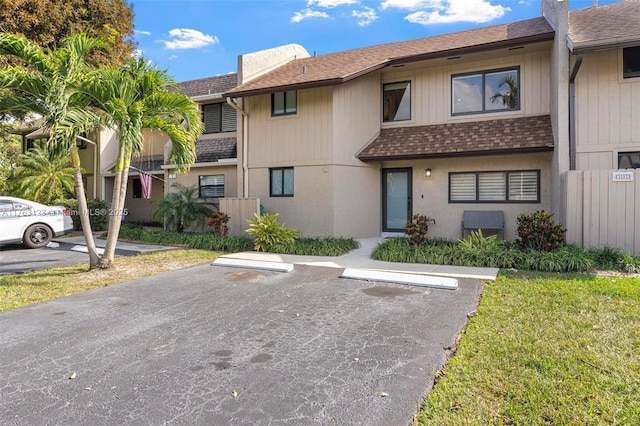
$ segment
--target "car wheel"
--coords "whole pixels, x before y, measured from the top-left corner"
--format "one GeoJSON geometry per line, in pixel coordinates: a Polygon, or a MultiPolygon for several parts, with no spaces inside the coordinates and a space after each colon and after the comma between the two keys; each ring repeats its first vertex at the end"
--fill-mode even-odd
{"type": "Polygon", "coordinates": [[[51,229],[47,226],[43,224],[34,224],[29,226],[25,232],[23,240],[24,244],[30,248],[40,248],[45,246],[51,241],[52,237],[52,233],[51,229]]]}

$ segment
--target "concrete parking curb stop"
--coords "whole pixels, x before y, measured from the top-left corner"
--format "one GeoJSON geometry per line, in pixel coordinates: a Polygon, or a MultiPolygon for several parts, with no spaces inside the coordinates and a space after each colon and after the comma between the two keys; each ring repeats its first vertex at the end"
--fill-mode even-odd
{"type": "Polygon", "coordinates": [[[215,266],[236,267],[237,268],[256,269],[287,273],[293,271],[294,265],[290,263],[284,263],[253,260],[247,260],[228,258],[221,258],[216,259],[211,265],[215,266]]]}
{"type": "Polygon", "coordinates": [[[346,268],[341,275],[341,278],[345,278],[372,281],[379,281],[389,283],[409,285],[454,290],[458,288],[458,280],[453,278],[449,278],[396,272],[392,272],[369,270],[350,268],[346,268]]]}

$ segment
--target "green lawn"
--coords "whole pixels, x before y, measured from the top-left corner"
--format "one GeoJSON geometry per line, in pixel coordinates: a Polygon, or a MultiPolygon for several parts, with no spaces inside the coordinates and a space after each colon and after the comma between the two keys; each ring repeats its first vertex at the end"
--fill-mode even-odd
{"type": "Polygon", "coordinates": [[[640,425],[640,278],[598,277],[586,275],[537,274],[533,275],[516,274],[499,276],[497,282],[486,285],[477,314],[471,318],[456,353],[436,380],[436,384],[416,417],[415,425],[555,424],[560,425],[607,424],[640,425]]]}
{"type": "Polygon", "coordinates": [[[203,250],[180,250],[176,249],[129,256],[121,256],[116,258],[114,269],[88,271],[88,262],[79,265],[48,269],[21,274],[15,274],[0,276],[0,311],[7,310],[95,288],[116,284],[175,269],[194,265],[214,260],[219,253],[203,250]]]}

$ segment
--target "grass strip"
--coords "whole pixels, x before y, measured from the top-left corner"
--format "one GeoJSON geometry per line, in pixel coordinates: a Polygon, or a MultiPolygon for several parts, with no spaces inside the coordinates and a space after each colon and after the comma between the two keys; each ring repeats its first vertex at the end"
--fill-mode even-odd
{"type": "Polygon", "coordinates": [[[636,424],[640,418],[640,330],[640,279],[627,277],[598,277],[586,275],[515,274],[500,276],[496,283],[486,285],[477,314],[471,318],[457,351],[438,378],[434,387],[416,417],[415,425],[558,424],[636,424]]]}
{"type": "Polygon", "coordinates": [[[7,310],[92,289],[116,284],[172,270],[204,263],[215,259],[219,253],[203,250],[189,250],[177,249],[127,256],[116,257],[115,268],[107,270],[88,270],[88,262],[82,264],[36,271],[20,274],[13,274],[0,276],[0,311],[7,310]]]}

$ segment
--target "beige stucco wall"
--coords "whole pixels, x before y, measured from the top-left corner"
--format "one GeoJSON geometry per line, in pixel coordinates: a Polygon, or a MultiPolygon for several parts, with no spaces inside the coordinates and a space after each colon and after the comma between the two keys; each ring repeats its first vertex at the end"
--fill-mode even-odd
{"type": "Polygon", "coordinates": [[[617,169],[617,153],[623,151],[640,151],[640,78],[622,79],[622,49],[611,49],[583,55],[583,62],[576,79],[576,166],[578,170],[601,169],[617,169]]]}
{"type": "Polygon", "coordinates": [[[516,216],[520,213],[530,213],[540,209],[549,210],[550,206],[550,177],[551,153],[528,154],[478,157],[468,157],[390,162],[382,163],[383,168],[412,167],[413,175],[413,214],[422,214],[435,219],[437,223],[429,227],[429,237],[442,237],[454,240],[460,238],[460,227],[464,210],[500,210],[504,211],[505,227],[505,239],[513,240],[516,236],[516,216]],[[448,172],[532,170],[541,169],[541,203],[448,203],[448,172]],[[432,174],[430,178],[425,177],[425,168],[431,168],[432,174]]]}
{"type": "Polygon", "coordinates": [[[378,163],[361,167],[351,166],[337,166],[333,168],[335,177],[333,231],[334,235],[349,237],[366,237],[379,236],[381,227],[381,177],[378,163]]]}
{"type": "MultiPolygon", "coordinates": [[[[162,221],[162,219],[154,219],[152,213],[157,207],[157,202],[163,199],[164,195],[164,183],[156,178],[152,178],[152,188],[151,199],[137,198],[133,198],[133,179],[138,177],[136,173],[135,175],[130,175],[127,187],[127,192],[125,200],[125,208],[127,209],[127,213],[125,217],[125,223],[136,222],[162,221]]],[[[162,178],[161,174],[155,176],[162,178]]],[[[112,199],[109,196],[109,201],[112,199]]]]}

